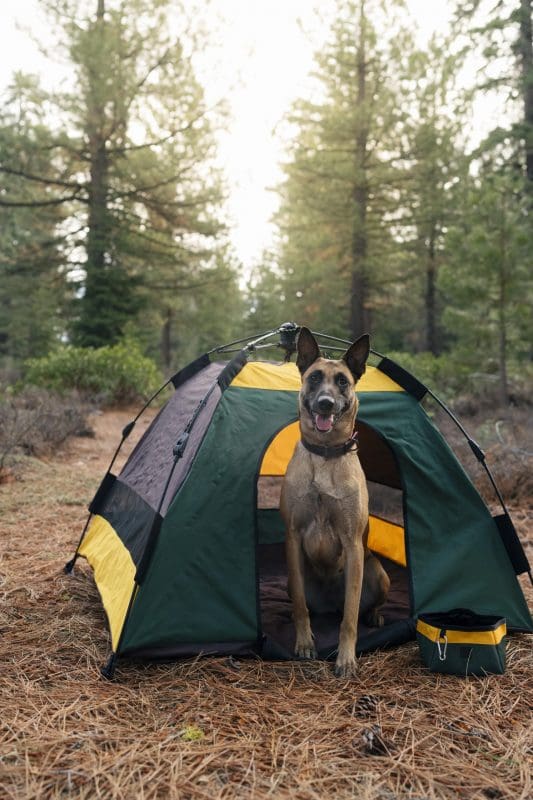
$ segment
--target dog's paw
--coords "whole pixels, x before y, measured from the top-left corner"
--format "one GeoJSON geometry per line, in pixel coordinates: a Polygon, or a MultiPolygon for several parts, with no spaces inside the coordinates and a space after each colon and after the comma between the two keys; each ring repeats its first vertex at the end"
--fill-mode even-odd
{"type": "Polygon", "coordinates": [[[368,612],[363,619],[363,622],[369,627],[384,627],[385,622],[384,616],[376,610],[371,610],[373,611],[368,612]]]}
{"type": "Polygon", "coordinates": [[[311,659],[317,659],[317,653],[314,645],[313,638],[309,639],[297,640],[295,647],[295,654],[298,659],[306,660],[311,659]]]}
{"type": "Polygon", "coordinates": [[[356,677],[357,673],[357,664],[355,658],[342,660],[337,659],[334,669],[334,673],[336,677],[343,678],[347,679],[356,677]]]}

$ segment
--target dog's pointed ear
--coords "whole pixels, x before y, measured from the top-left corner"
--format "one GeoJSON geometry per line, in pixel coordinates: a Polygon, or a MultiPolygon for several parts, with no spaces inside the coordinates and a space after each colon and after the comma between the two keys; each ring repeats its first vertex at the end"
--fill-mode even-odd
{"type": "Polygon", "coordinates": [[[302,376],[306,371],[320,356],[320,351],[317,343],[313,335],[309,329],[305,327],[301,327],[298,335],[297,344],[297,353],[296,364],[302,376]]]}
{"type": "Polygon", "coordinates": [[[342,359],[347,365],[355,380],[359,380],[364,373],[366,368],[366,362],[368,358],[370,350],[370,338],[368,334],[363,334],[347,350],[342,359]]]}

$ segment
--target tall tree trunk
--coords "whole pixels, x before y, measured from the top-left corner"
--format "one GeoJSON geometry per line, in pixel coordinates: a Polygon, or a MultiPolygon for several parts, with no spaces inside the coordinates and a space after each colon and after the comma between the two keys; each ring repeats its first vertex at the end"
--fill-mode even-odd
{"type": "MultiPolygon", "coordinates": [[[[100,75],[93,73],[93,84],[91,94],[91,102],[88,109],[90,165],[90,188],[88,202],[88,239],[87,252],[89,264],[97,271],[104,269],[107,246],[107,204],[109,161],[106,150],[105,125],[104,111],[99,96],[100,75]]],[[[97,0],[96,25],[96,30],[101,29],[104,23],[104,0],[97,0]]]]}
{"type": "Polygon", "coordinates": [[[509,398],[507,368],[507,313],[507,272],[508,266],[507,261],[508,257],[507,250],[507,219],[504,196],[502,194],[502,202],[500,228],[500,256],[498,290],[498,353],[499,375],[499,389],[500,403],[503,409],[509,405],[509,398]]]}
{"type": "Polygon", "coordinates": [[[350,329],[353,340],[370,329],[370,316],[368,306],[368,292],[367,249],[368,249],[366,221],[368,202],[368,186],[366,170],[367,145],[368,139],[368,125],[366,103],[366,85],[367,75],[366,52],[366,29],[365,0],[360,0],[359,29],[359,37],[357,53],[357,98],[356,103],[359,110],[357,129],[355,135],[355,180],[353,192],[354,206],[354,215],[352,231],[351,256],[352,263],[351,278],[350,329]]]}
{"type": "MultiPolygon", "coordinates": [[[[105,113],[101,97],[102,77],[99,72],[100,64],[93,63],[91,71],[91,84],[89,90],[87,116],[87,133],[90,163],[89,167],[90,179],[88,194],[88,209],[86,255],[87,253],[85,289],[78,326],[78,339],[82,345],[97,346],[113,339],[113,332],[106,329],[102,322],[103,318],[102,309],[109,305],[112,298],[106,297],[105,289],[106,281],[105,274],[109,267],[107,261],[109,246],[108,193],[109,165],[109,158],[106,147],[106,136],[105,113]]],[[[98,37],[104,24],[104,0],[97,0],[97,8],[95,26],[95,32],[98,37]]]]}
{"type": "Polygon", "coordinates": [[[520,0],[520,26],[519,53],[521,61],[522,77],[522,91],[524,106],[525,154],[527,180],[533,185],[533,59],[532,26],[532,5],[531,0],[520,0]]]}
{"type": "Polygon", "coordinates": [[[90,287],[89,279],[91,274],[97,275],[105,269],[108,244],[108,221],[107,217],[109,161],[107,156],[105,139],[101,136],[101,132],[97,130],[91,138],[89,143],[90,149],[90,186],[88,196],[88,226],[87,249],[87,291],[90,287]]]}
{"type": "Polygon", "coordinates": [[[437,338],[437,319],[436,296],[436,278],[437,270],[435,241],[436,233],[433,225],[431,231],[429,238],[427,250],[426,280],[425,303],[426,326],[425,335],[425,349],[435,355],[439,355],[439,344],[437,338]]]}
{"type": "MultiPolygon", "coordinates": [[[[88,109],[88,130],[90,161],[90,187],[88,199],[88,241],[87,246],[88,266],[96,272],[104,270],[108,235],[107,213],[109,160],[106,150],[105,125],[104,111],[99,96],[99,88],[100,78],[99,74],[93,74],[93,82],[90,105],[88,109]]],[[[101,29],[104,23],[104,0],[97,0],[96,29],[101,29]]]]}

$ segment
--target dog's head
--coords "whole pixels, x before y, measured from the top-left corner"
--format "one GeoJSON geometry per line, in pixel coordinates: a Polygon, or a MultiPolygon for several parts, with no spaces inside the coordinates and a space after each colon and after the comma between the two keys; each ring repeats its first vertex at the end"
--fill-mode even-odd
{"type": "Polygon", "coordinates": [[[335,360],[321,357],[319,347],[312,333],[303,326],[298,335],[296,364],[302,376],[302,388],[300,394],[300,424],[302,433],[309,441],[317,443],[338,444],[348,439],[352,434],[358,403],[354,388],[359,379],[365,371],[370,348],[368,333],[363,335],[351,345],[341,359],[335,360]]]}

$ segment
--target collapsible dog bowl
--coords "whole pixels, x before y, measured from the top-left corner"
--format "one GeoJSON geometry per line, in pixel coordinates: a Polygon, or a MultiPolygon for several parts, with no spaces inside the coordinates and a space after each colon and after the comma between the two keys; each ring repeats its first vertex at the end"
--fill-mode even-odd
{"type": "Polygon", "coordinates": [[[417,621],[417,638],[423,662],[433,672],[445,673],[463,676],[472,675],[482,676],[490,673],[503,674],[505,670],[506,619],[491,615],[479,615],[468,609],[454,609],[449,611],[420,614],[417,621]]]}

